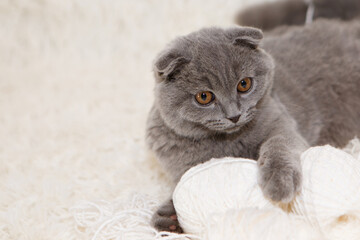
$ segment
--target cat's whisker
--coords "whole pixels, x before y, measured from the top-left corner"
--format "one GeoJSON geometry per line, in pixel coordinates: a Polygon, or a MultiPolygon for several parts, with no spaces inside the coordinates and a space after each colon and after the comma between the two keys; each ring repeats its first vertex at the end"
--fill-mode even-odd
{"type": "Polygon", "coordinates": [[[222,121],[220,120],[209,120],[205,123],[214,123],[215,122],[216,123],[222,121]]]}
{"type": "Polygon", "coordinates": [[[213,126],[213,128],[219,129],[223,129],[223,127],[221,126],[213,126]]]}
{"type": "Polygon", "coordinates": [[[221,126],[226,124],[223,123],[215,123],[211,125],[215,126],[221,126]]]}

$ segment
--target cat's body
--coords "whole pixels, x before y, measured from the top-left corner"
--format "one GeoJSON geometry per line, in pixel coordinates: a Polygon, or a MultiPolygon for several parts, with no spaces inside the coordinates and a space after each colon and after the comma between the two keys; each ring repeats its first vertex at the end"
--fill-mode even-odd
{"type": "Polygon", "coordinates": [[[299,131],[310,145],[318,145],[329,144],[342,148],[355,135],[360,136],[360,20],[347,23],[333,20],[319,20],[313,24],[303,27],[288,27],[273,31],[270,36],[264,39],[264,48],[276,60],[276,69],[274,78],[275,86],[273,92],[285,106],[290,115],[297,121],[299,131]]]}
{"type": "Polygon", "coordinates": [[[262,3],[245,9],[239,12],[236,17],[236,21],[239,25],[256,27],[265,30],[270,30],[282,25],[303,25],[309,16],[309,20],[314,19],[322,18],[347,20],[351,20],[356,18],[360,19],[360,0],[278,0],[278,1],[262,3]],[[311,3],[311,9],[308,8],[311,3]]]}
{"type": "MultiPolygon", "coordinates": [[[[310,146],[329,143],[335,146],[343,146],[352,138],[360,134],[360,22],[345,24],[334,21],[318,21],[311,25],[303,28],[293,27],[267,38],[257,47],[262,36],[258,30],[246,28],[224,30],[220,29],[205,29],[176,40],[164,50],[155,63],[155,73],[157,81],[155,102],[148,119],[147,140],[149,145],[175,184],[184,172],[193,166],[211,159],[229,156],[259,160],[259,183],[265,195],[272,200],[289,202],[299,190],[301,185],[300,153],[310,146]],[[194,95],[200,91],[209,91],[215,93],[216,99],[208,105],[202,106],[196,103],[194,95]],[[243,93],[235,90],[238,83],[243,77],[251,77],[253,84],[251,89],[243,93]],[[272,58],[259,48],[265,49],[274,59],[275,67],[272,58]],[[233,120],[235,115],[239,120],[233,120]]],[[[181,230],[173,215],[175,212],[171,202],[166,202],[154,216],[153,223],[159,230],[181,230]]]]}

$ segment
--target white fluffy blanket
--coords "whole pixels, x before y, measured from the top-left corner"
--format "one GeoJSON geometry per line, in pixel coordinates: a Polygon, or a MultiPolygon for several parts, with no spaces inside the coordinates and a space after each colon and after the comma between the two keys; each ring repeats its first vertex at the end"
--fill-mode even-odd
{"type": "Polygon", "coordinates": [[[54,239],[102,239],[143,240],[160,238],[160,234],[154,231],[149,225],[149,220],[155,207],[169,195],[170,189],[167,179],[156,162],[147,152],[143,141],[146,116],[151,105],[153,84],[151,62],[158,51],[175,36],[188,33],[201,27],[213,25],[232,26],[234,12],[251,0],[209,0],[205,1],[167,0],[141,0],[137,1],[119,0],[1,0],[0,5],[0,227],[0,239],[25,239],[29,240],[54,239]]]}

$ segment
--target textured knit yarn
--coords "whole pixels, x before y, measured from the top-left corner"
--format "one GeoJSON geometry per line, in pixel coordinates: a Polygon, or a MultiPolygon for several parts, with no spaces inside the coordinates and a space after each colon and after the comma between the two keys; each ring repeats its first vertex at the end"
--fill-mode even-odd
{"type": "Polygon", "coordinates": [[[174,191],[173,198],[180,223],[184,230],[188,233],[201,235],[204,230],[207,223],[214,213],[222,213],[229,209],[241,209],[245,207],[264,207],[271,204],[264,198],[260,188],[257,183],[257,164],[254,160],[226,158],[221,160],[213,160],[197,166],[191,169],[185,173],[174,191]]]}
{"type": "Polygon", "coordinates": [[[331,226],[340,222],[358,221],[360,214],[360,161],[344,151],[328,146],[310,148],[301,155],[303,174],[303,184],[301,192],[288,207],[286,212],[282,211],[277,204],[265,199],[257,182],[257,176],[258,168],[256,162],[252,160],[231,158],[215,159],[195,167],[185,173],[173,193],[173,198],[179,221],[185,232],[199,236],[205,239],[216,239],[211,237],[228,232],[232,236],[248,236],[243,239],[256,239],[256,236],[271,236],[272,230],[263,229],[262,234],[257,226],[264,226],[283,229],[282,234],[288,233],[293,234],[292,229],[308,229],[304,232],[309,233],[314,226],[318,232],[323,232],[331,226]],[[250,211],[253,216],[244,218],[250,211]],[[298,228],[303,225],[308,227],[298,228]]]}
{"type": "Polygon", "coordinates": [[[298,214],[308,218],[314,224],[318,224],[324,226],[339,219],[343,219],[351,217],[359,213],[360,209],[360,161],[344,151],[328,146],[316,147],[311,148],[302,154],[303,182],[303,186],[301,194],[294,200],[294,211],[298,214]]]}

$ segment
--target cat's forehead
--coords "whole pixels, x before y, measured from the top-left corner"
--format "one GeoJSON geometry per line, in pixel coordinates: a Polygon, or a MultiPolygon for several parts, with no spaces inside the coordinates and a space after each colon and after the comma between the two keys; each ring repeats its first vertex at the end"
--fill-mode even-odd
{"type": "Polygon", "coordinates": [[[213,43],[202,43],[198,44],[191,49],[192,57],[192,63],[201,66],[220,70],[224,67],[232,67],[236,65],[241,65],[247,62],[252,60],[256,55],[246,48],[236,47],[231,44],[221,43],[217,43],[211,42],[213,43]]]}
{"type": "Polygon", "coordinates": [[[183,76],[179,83],[189,91],[194,91],[194,93],[198,91],[204,90],[217,91],[224,90],[225,92],[233,89],[241,77],[242,73],[241,65],[235,64],[234,66],[229,62],[223,62],[215,60],[211,61],[202,57],[192,62],[184,69],[183,76]],[[182,82],[186,84],[184,86],[182,82]]]}
{"type": "Polygon", "coordinates": [[[252,53],[250,49],[242,48],[238,48],[235,46],[229,44],[219,43],[212,43],[208,44],[199,44],[191,50],[193,51],[192,59],[188,65],[184,69],[183,81],[187,84],[187,88],[196,91],[205,89],[210,90],[222,90],[226,92],[231,91],[236,86],[240,79],[247,77],[253,77],[259,74],[260,70],[264,68],[264,64],[260,61],[258,61],[259,56],[254,53],[252,53]]]}
{"type": "Polygon", "coordinates": [[[245,46],[234,45],[232,40],[223,32],[216,29],[212,31],[201,32],[197,35],[194,35],[190,42],[188,42],[188,49],[191,55],[193,65],[200,67],[211,68],[215,70],[220,70],[227,66],[228,68],[235,67],[240,67],[256,60],[259,56],[258,51],[245,46]],[[208,33],[212,32],[213,34],[208,33]]]}
{"type": "Polygon", "coordinates": [[[260,61],[258,60],[259,56],[248,49],[234,46],[230,44],[222,43],[214,43],[206,44],[202,43],[192,48],[192,59],[186,68],[187,72],[191,74],[199,75],[198,78],[211,80],[214,79],[227,79],[227,81],[231,81],[233,79],[237,79],[242,74],[254,74],[257,68],[261,67],[260,61]]]}

